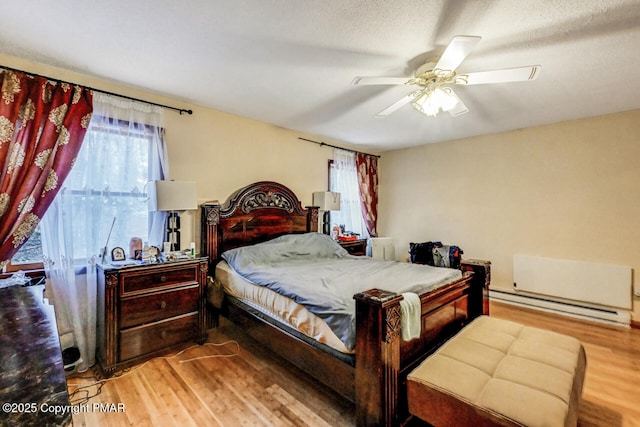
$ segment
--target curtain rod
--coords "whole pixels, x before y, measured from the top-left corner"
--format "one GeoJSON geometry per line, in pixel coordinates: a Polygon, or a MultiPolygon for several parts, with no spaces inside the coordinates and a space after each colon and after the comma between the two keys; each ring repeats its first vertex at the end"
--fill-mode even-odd
{"type": "Polygon", "coordinates": [[[81,86],[89,90],[109,95],[117,96],[126,99],[140,102],[161,107],[167,109],[173,110],[178,112],[181,116],[184,112],[190,115],[194,112],[190,109],[183,109],[175,107],[165,105],[136,98],[116,93],[94,88],[87,86],[54,78],[47,76],[39,74],[34,73],[27,71],[5,66],[2,65],[1,67],[6,70],[24,73],[32,76],[41,77],[46,79],[68,84],[76,86],[81,86]]]}
{"type": "Polygon", "coordinates": [[[378,158],[382,157],[379,155],[375,155],[359,151],[344,148],[329,144],[324,142],[307,139],[302,137],[298,137],[298,139],[309,142],[315,143],[320,145],[321,146],[326,146],[358,154],[364,154],[378,158]]]}

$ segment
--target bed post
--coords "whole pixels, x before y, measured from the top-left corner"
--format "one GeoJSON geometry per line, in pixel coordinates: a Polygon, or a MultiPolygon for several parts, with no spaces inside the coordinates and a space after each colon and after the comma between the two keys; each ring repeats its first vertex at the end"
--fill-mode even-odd
{"type": "Polygon", "coordinates": [[[206,202],[201,205],[201,213],[202,217],[201,222],[202,226],[201,233],[201,256],[205,256],[209,258],[209,271],[213,271],[211,268],[213,263],[218,257],[218,240],[217,238],[218,226],[220,219],[220,205],[216,202],[206,202]]]}
{"type": "Polygon", "coordinates": [[[401,295],[378,289],[373,289],[354,295],[356,306],[356,348],[355,393],[357,426],[386,426],[397,425],[399,391],[398,393],[400,364],[400,305],[401,295]]]}
{"type": "Polygon", "coordinates": [[[491,278],[491,262],[486,260],[470,259],[463,259],[461,262],[461,270],[464,272],[470,271],[474,273],[471,280],[470,307],[469,319],[473,319],[481,315],[489,315],[489,290],[491,278]]]}
{"type": "Polygon", "coordinates": [[[307,232],[318,232],[318,215],[319,207],[315,206],[308,206],[304,208],[307,210],[307,232]]]}
{"type": "MultiPolygon", "coordinates": [[[[201,256],[208,257],[208,263],[207,265],[209,274],[213,274],[215,265],[218,258],[218,227],[220,219],[220,205],[216,202],[205,202],[201,207],[201,247],[200,245],[201,256]]],[[[219,314],[217,309],[211,308],[207,300],[205,303],[205,321],[207,330],[218,325],[218,318],[219,314]]],[[[207,279],[207,292],[210,292],[207,279]]]]}

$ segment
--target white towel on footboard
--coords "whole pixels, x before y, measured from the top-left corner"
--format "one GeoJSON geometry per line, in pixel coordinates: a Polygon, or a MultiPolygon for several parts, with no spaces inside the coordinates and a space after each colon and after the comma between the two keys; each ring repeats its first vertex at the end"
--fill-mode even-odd
{"type": "Polygon", "coordinates": [[[421,303],[419,295],[415,293],[407,292],[401,294],[404,298],[400,301],[401,315],[401,330],[402,340],[409,341],[420,337],[421,331],[421,303]]]}

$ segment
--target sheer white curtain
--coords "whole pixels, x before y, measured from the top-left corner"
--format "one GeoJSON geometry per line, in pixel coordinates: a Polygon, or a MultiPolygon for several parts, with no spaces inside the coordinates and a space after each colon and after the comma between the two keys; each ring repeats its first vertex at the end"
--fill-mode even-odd
{"type": "Polygon", "coordinates": [[[355,153],[349,151],[338,149],[334,149],[333,158],[333,166],[331,169],[331,191],[340,192],[340,199],[341,211],[331,211],[331,224],[345,225],[346,231],[351,231],[359,234],[361,239],[369,239],[369,234],[363,218],[360,199],[356,164],[355,153]]]}
{"type": "Polygon", "coordinates": [[[168,176],[166,149],[163,138],[163,112],[162,108],[95,92],[93,116],[78,157],[63,187],[41,222],[42,241],[48,282],[47,293],[54,305],[63,349],[73,346],[79,348],[81,361],[75,368],[81,372],[95,364],[96,334],[96,263],[113,226],[107,247],[119,246],[128,249],[129,239],[135,236],[160,247],[163,240],[165,212],[147,212],[146,183],[168,176]]]}

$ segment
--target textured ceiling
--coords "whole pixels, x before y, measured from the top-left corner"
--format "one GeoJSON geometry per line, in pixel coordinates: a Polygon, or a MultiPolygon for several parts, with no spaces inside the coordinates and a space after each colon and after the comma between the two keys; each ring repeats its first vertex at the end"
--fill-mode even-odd
{"type": "Polygon", "coordinates": [[[381,151],[460,138],[640,108],[640,0],[514,0],[492,1],[470,0],[449,1],[283,0],[186,1],[164,0],[112,0],[100,3],[83,0],[6,0],[0,7],[0,52],[288,128],[381,151]],[[478,35],[482,40],[456,71],[469,72],[528,65],[543,66],[537,81],[460,87],[456,91],[471,111],[454,119],[445,113],[433,118],[422,115],[408,105],[386,118],[374,118],[375,114],[412,91],[408,86],[352,86],[354,76],[410,76],[418,66],[441,53],[454,35],[478,35]]]}

